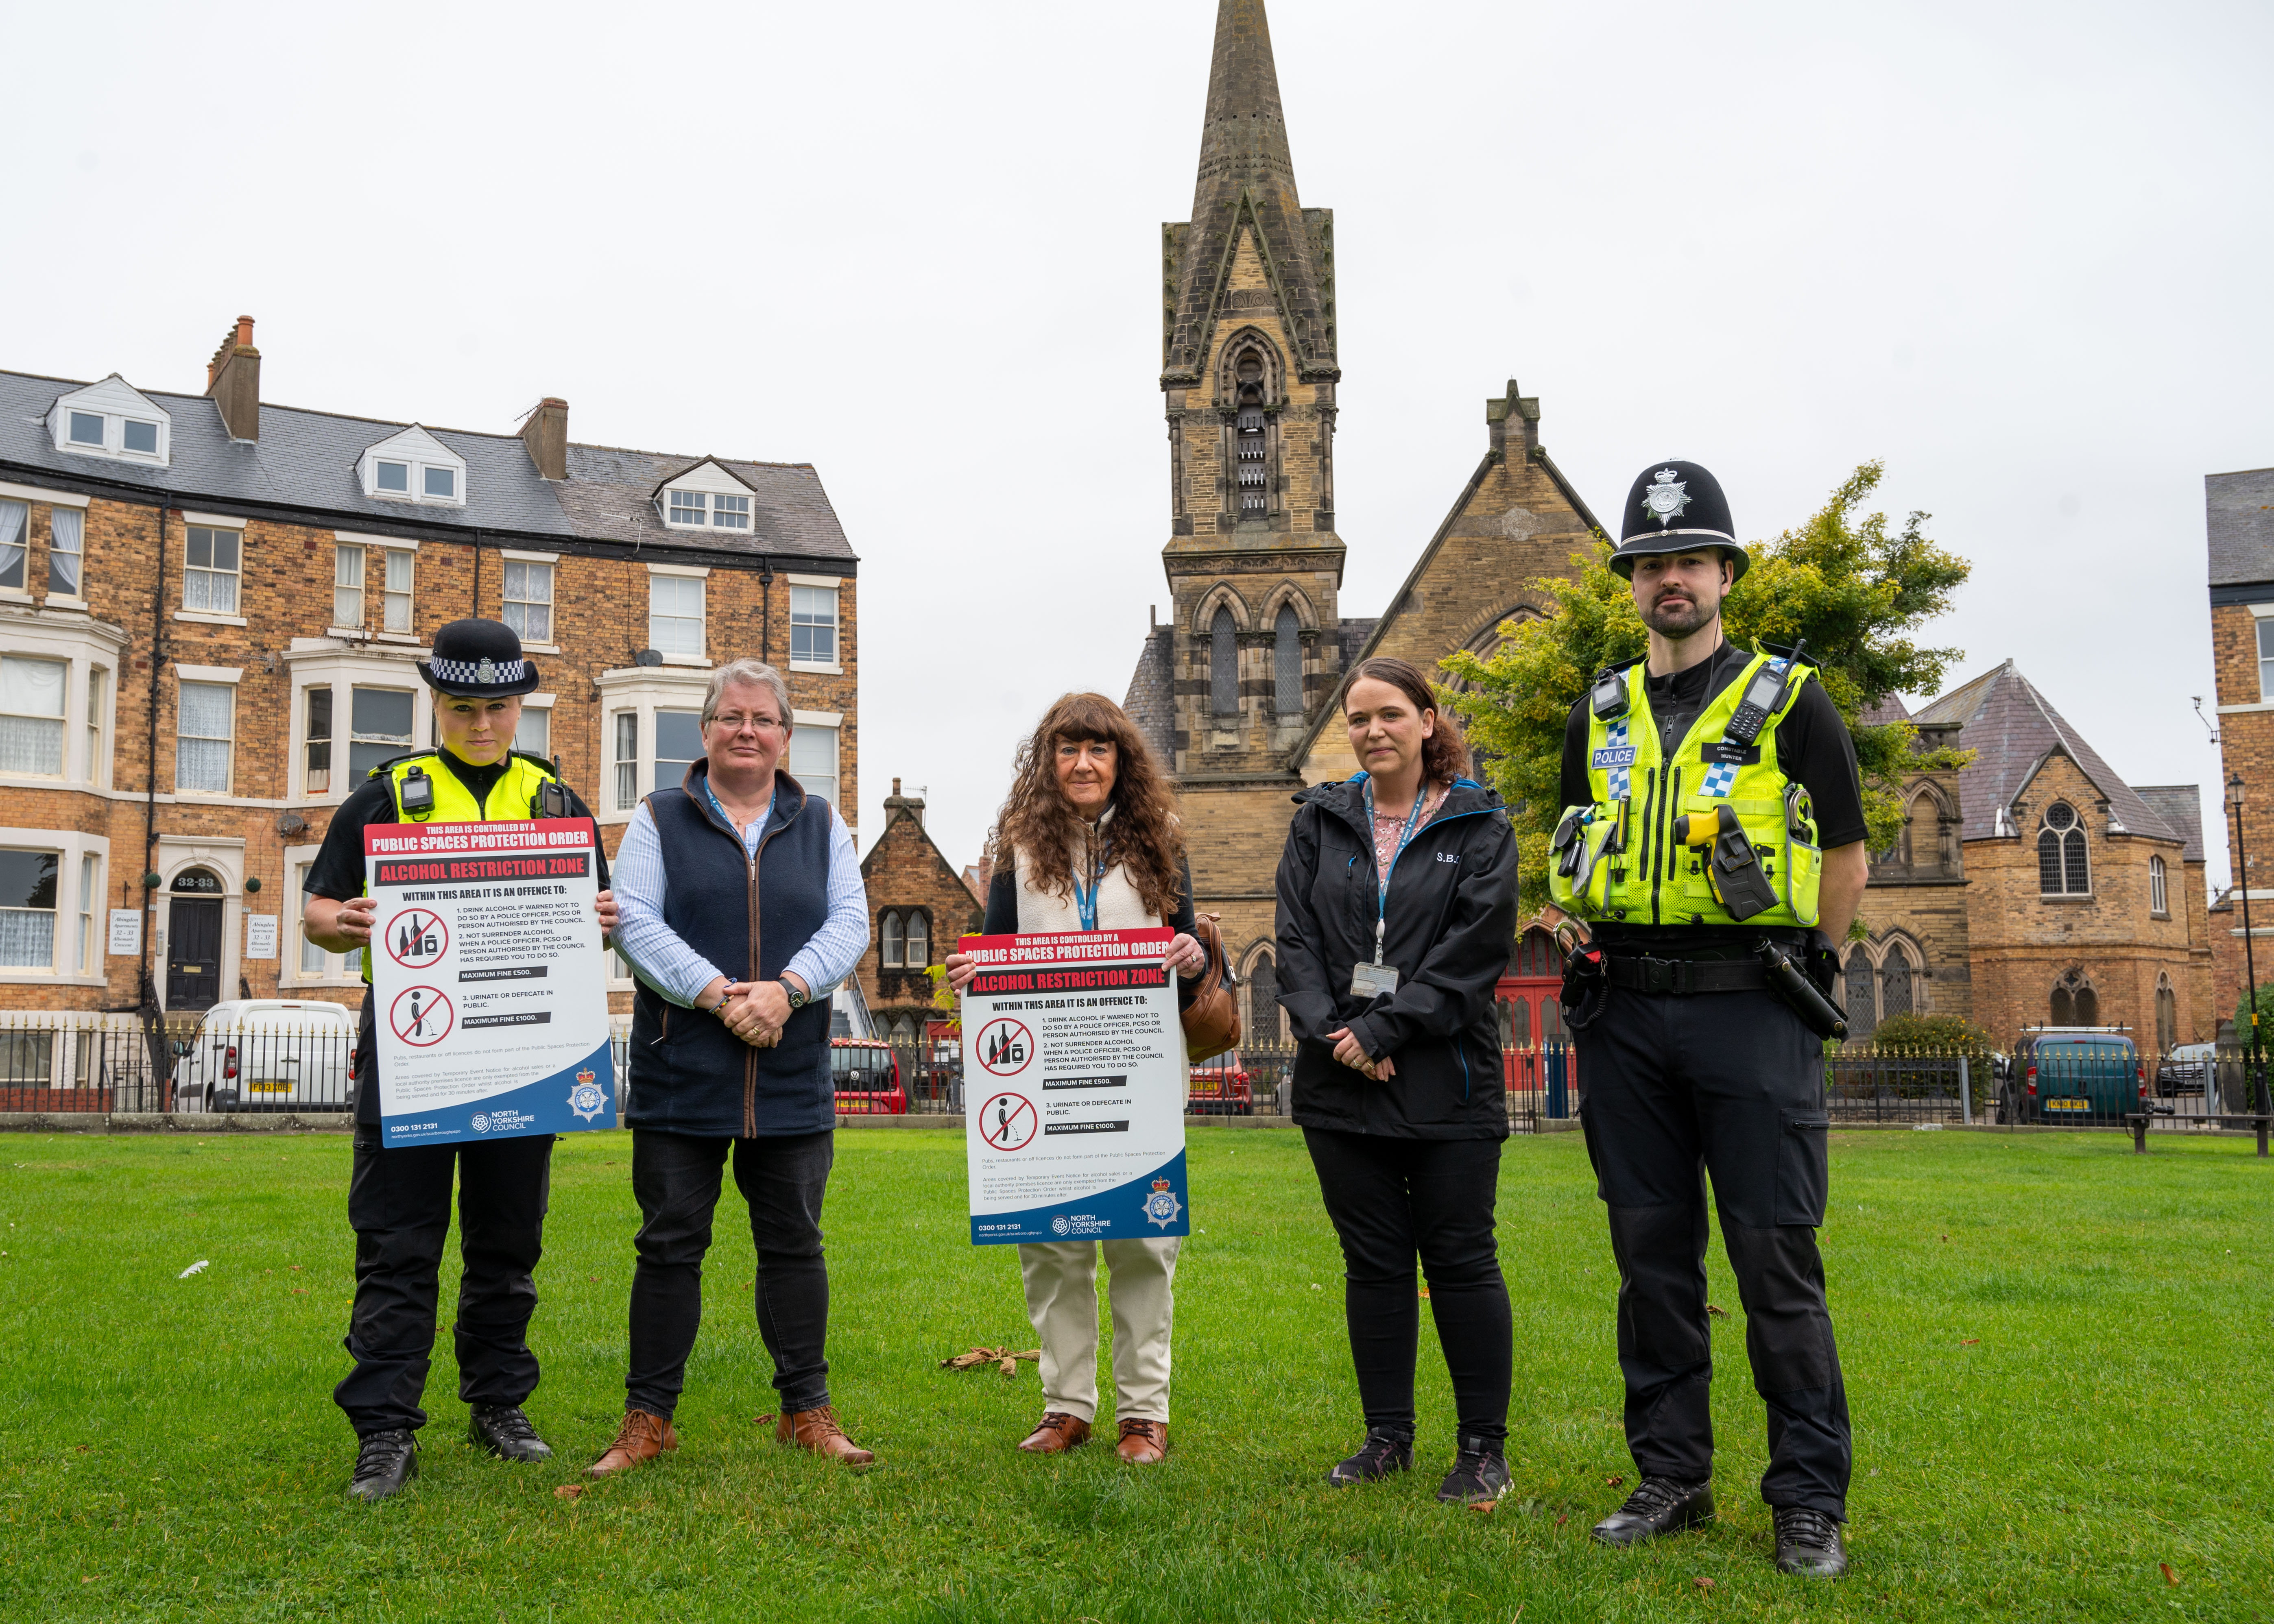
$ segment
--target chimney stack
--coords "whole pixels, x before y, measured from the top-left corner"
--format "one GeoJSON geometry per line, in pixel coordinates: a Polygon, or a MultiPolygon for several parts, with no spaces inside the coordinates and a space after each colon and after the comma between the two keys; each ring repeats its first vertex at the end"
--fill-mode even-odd
{"type": "Polygon", "coordinates": [[[521,432],[524,444],[540,477],[550,481],[566,480],[566,467],[568,402],[559,397],[545,397],[526,420],[521,432]]]}
{"type": "Polygon", "coordinates": [[[900,778],[892,778],[892,792],[883,802],[887,823],[897,814],[904,814],[911,817],[921,826],[923,823],[925,802],[922,794],[903,795],[900,778]]]}
{"type": "Polygon", "coordinates": [[[241,314],[208,363],[207,397],[214,400],[225,428],[233,440],[250,442],[259,440],[260,354],[253,345],[254,318],[241,314]]]}

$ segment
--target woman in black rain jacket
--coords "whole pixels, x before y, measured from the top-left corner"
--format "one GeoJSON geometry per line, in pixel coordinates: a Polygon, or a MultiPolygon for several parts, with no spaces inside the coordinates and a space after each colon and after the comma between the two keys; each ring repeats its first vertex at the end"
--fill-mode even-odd
{"type": "Polygon", "coordinates": [[[1410,1468],[1415,1429],[1413,1383],[1419,1321],[1414,1260],[1423,1267],[1458,1408],[1456,1461],[1438,1495],[1450,1503],[1490,1503],[1508,1486],[1503,1454],[1511,1354],[1510,1313],[1494,1238],[1493,1216],[1500,1147],[1509,1133],[1494,993],[1509,959],[1516,921],[1517,842],[1499,796],[1465,778],[1468,750],[1455,721],[1439,712],[1426,674],[1404,660],[1372,658],[1352,672],[1342,699],[1359,777],[1303,792],[1277,868],[1278,994],[1297,1040],[1291,1099],[1345,1256],[1347,1317],[1367,1431],[1365,1445],[1327,1474],[1337,1485],[1374,1480],[1410,1468]]]}

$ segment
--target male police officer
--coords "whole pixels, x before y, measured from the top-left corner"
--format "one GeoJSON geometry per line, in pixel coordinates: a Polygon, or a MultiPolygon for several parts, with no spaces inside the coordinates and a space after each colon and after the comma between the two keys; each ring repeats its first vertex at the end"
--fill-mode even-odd
{"type": "Polygon", "coordinates": [[[1827,1192],[1820,1037],[1773,991],[1765,940],[1828,984],[1829,943],[1843,936],[1866,883],[1865,829],[1853,743],[1839,714],[1803,659],[1747,653],[1723,639],[1720,604],[1747,567],[1717,481],[1694,462],[1653,462],[1631,490],[1612,568],[1628,578],[1649,639],[1647,658],[1603,673],[1568,722],[1551,895],[1593,937],[1566,971],[1587,1089],[1582,1117],[1618,1265],[1617,1350],[1626,1387],[1625,1428],[1641,1481],[1623,1506],[1593,1530],[1606,1544],[1630,1545],[1712,1518],[1706,1172],[1747,1320],[1747,1351],[1767,1410],[1770,1462],[1761,1490],[1773,1511],[1780,1570],[1831,1576],[1847,1565],[1841,1533],[1851,1462],[1849,1425],[1816,1241],[1827,1192]]]}
{"type": "MultiPolygon", "coordinates": [[[[358,1068],[349,1215],[357,1236],[357,1292],[346,1345],[357,1365],[334,1393],[361,1440],[349,1493],[373,1501],[397,1492],[416,1473],[415,1431],[427,1419],[420,1403],[434,1339],[439,1268],[449,1223],[454,1169],[458,1177],[463,1270],[454,1342],[473,1444],[508,1461],[542,1461],[552,1455],[520,1407],[538,1381],[538,1365],[526,1342],[549,1187],[552,1135],[382,1149],[373,998],[365,994],[357,1043],[358,1068]]],[[[375,765],[335,812],[307,878],[303,926],[309,940],[331,951],[360,951],[367,987],[374,904],[365,894],[365,828],[371,823],[478,822],[591,816],[544,759],[510,750],[524,695],[540,680],[513,630],[493,620],[462,620],[442,627],[419,673],[433,692],[438,749],[405,755],[375,765]]],[[[599,912],[604,933],[617,922],[602,856],[599,912]]]]}

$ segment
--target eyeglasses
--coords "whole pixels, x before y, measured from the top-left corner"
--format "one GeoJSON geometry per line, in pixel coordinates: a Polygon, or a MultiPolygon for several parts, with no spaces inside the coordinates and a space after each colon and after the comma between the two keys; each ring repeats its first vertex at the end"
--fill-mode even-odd
{"type": "Polygon", "coordinates": [[[739,713],[715,715],[709,725],[723,729],[731,733],[740,733],[746,727],[757,731],[779,730],[784,725],[778,718],[769,715],[745,715],[739,713]]]}

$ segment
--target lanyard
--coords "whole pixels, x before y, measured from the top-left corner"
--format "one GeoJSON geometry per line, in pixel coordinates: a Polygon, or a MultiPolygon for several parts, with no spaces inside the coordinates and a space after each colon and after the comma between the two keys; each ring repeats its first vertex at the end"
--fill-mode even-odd
{"type": "MultiPolygon", "coordinates": [[[[706,774],[704,786],[711,807],[717,813],[720,822],[734,831],[738,836],[742,836],[747,849],[751,844],[744,831],[727,811],[710,784],[706,774]]],[[[770,823],[775,797],[770,793],[766,815],[759,823],[762,835],[765,824],[770,823]]]]}
{"type": "Polygon", "coordinates": [[[1377,925],[1374,964],[1382,965],[1386,921],[1386,899],[1390,873],[1419,828],[1421,814],[1427,797],[1427,781],[1426,777],[1417,787],[1413,804],[1388,868],[1379,867],[1378,846],[1374,838],[1375,806],[1373,781],[1369,776],[1365,787],[1369,849],[1377,853],[1377,925]]]}
{"type": "Polygon", "coordinates": [[[1078,873],[1073,877],[1074,896],[1081,929],[1086,932],[1098,929],[1098,893],[1109,862],[1110,839],[1100,839],[1096,864],[1086,887],[1081,875],[1078,873]]]}

